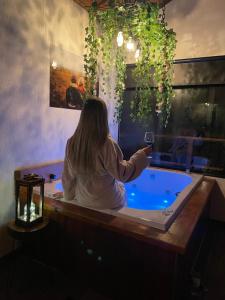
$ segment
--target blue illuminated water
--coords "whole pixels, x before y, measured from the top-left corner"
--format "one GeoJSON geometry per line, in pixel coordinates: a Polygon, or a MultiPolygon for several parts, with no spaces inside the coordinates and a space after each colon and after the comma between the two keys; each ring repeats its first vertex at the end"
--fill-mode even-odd
{"type": "MultiPolygon", "coordinates": [[[[138,178],[130,182],[125,184],[126,195],[127,201],[127,207],[130,208],[142,210],[162,210],[167,208],[171,206],[181,191],[192,182],[191,176],[184,174],[179,173],[147,169],[142,172],[142,174],[138,178]]],[[[63,191],[62,183],[58,182],[55,187],[57,191],[63,191]]]]}
{"type": "Polygon", "coordinates": [[[127,207],[136,209],[147,210],[161,210],[166,208],[172,205],[176,198],[176,195],[172,194],[163,194],[144,192],[137,189],[135,191],[131,188],[125,185],[127,196],[127,207]]]}

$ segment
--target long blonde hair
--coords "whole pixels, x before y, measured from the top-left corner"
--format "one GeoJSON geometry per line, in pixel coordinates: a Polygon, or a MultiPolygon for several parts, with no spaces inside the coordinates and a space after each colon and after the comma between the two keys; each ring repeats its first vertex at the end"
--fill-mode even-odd
{"type": "Polygon", "coordinates": [[[106,140],[109,133],[108,123],[107,108],[105,102],[99,98],[95,97],[89,97],[85,102],[83,110],[82,110],[79,122],[74,134],[71,139],[71,142],[69,148],[69,156],[74,167],[76,173],[85,174],[89,173],[94,173],[96,170],[96,163],[99,152],[104,144],[106,140]]]}

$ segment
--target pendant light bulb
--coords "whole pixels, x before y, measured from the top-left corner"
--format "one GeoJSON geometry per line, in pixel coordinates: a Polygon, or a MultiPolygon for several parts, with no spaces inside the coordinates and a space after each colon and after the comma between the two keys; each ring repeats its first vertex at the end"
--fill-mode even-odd
{"type": "Polygon", "coordinates": [[[118,31],[117,39],[117,43],[118,47],[122,47],[124,39],[123,38],[123,33],[121,30],[119,33],[118,31]]]}
{"type": "Polygon", "coordinates": [[[57,67],[57,62],[56,61],[52,61],[52,65],[51,65],[53,69],[56,69],[57,67]]]}
{"type": "Polygon", "coordinates": [[[127,47],[128,51],[132,51],[134,48],[134,43],[132,37],[129,37],[127,44],[127,47]]]}

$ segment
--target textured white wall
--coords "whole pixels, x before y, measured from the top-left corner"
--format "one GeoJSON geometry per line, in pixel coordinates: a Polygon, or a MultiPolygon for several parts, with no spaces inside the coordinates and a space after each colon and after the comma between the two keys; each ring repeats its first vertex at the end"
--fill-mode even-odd
{"type": "Polygon", "coordinates": [[[88,21],[87,12],[71,0],[0,0],[0,121],[0,238],[0,256],[10,250],[10,243],[6,233],[6,223],[14,217],[14,210],[15,206],[13,173],[16,168],[56,160],[63,159],[66,139],[73,133],[79,119],[80,111],[54,108],[49,107],[49,76],[50,48],[55,47],[68,51],[82,57],[84,52],[84,30],[88,21]]]}
{"type": "Polygon", "coordinates": [[[222,55],[225,55],[225,0],[220,0],[172,0],[166,7],[166,18],[169,27],[172,27],[177,34],[177,41],[176,58],[187,58],[222,55]]]}

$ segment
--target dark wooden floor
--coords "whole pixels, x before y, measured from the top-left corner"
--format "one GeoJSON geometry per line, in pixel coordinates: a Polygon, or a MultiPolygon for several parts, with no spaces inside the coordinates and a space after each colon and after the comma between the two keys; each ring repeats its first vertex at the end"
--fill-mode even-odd
{"type": "MultiPolygon", "coordinates": [[[[107,295],[103,295],[92,287],[88,286],[84,279],[86,276],[79,276],[75,269],[73,275],[66,275],[59,271],[40,262],[20,251],[0,260],[0,300],[52,300],[105,300],[113,300],[109,290],[107,295]]],[[[219,222],[211,221],[209,233],[202,245],[201,250],[195,264],[190,281],[190,286],[188,299],[193,300],[225,300],[225,224],[219,222]]],[[[117,299],[120,299],[118,295],[117,299]]]]}

